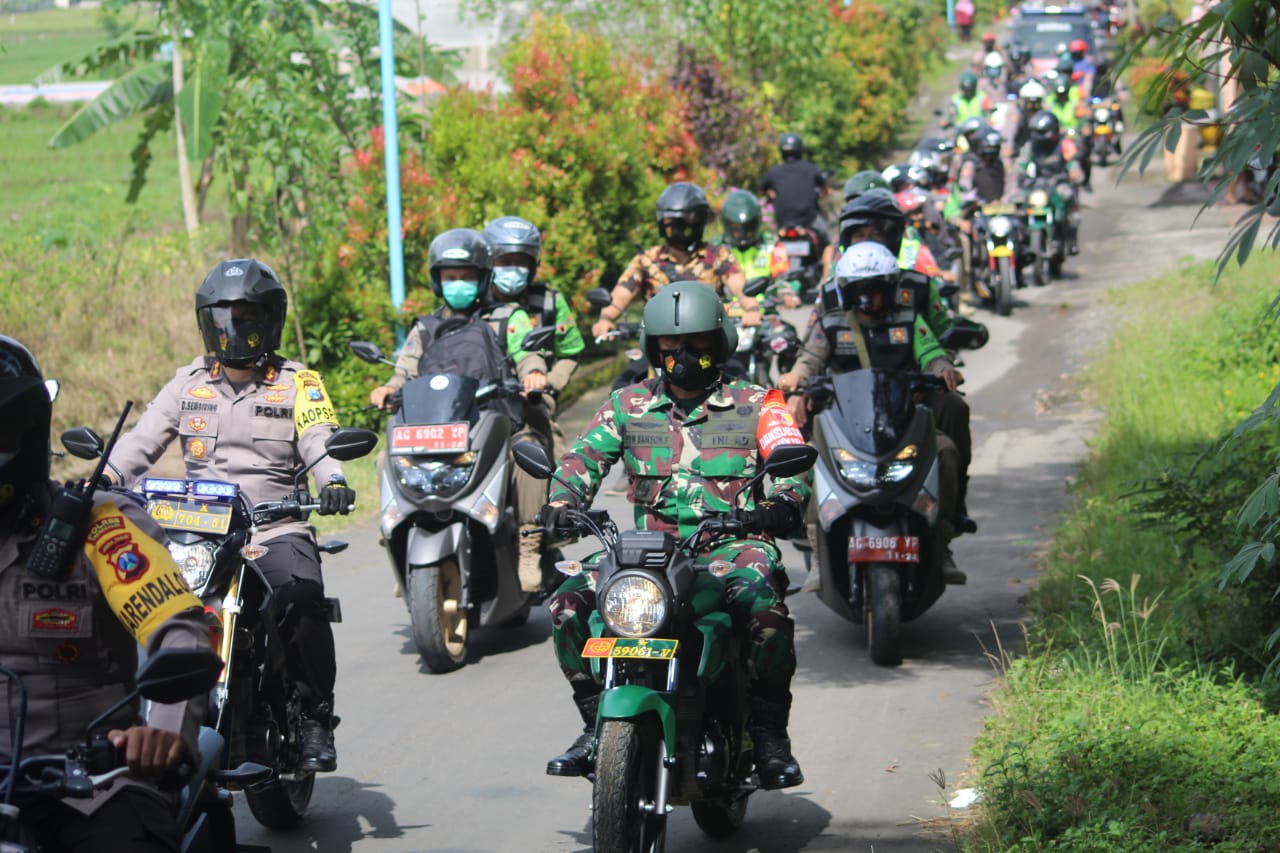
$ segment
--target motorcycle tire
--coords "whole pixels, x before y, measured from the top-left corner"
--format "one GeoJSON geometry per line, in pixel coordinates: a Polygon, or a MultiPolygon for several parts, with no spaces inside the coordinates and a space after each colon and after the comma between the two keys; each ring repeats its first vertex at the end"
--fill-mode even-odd
{"type": "Polygon", "coordinates": [[[696,800],[691,803],[691,808],[696,824],[706,834],[715,838],[729,837],[740,829],[744,821],[748,803],[748,794],[725,795],[701,800],[696,800]]]}
{"type": "Polygon", "coordinates": [[[461,668],[466,662],[468,631],[468,614],[458,606],[462,592],[462,576],[455,558],[449,558],[434,566],[410,567],[406,581],[406,600],[410,611],[412,635],[419,653],[430,670],[441,675],[461,668]]]}
{"type": "Polygon", "coordinates": [[[1050,281],[1047,237],[1042,229],[1033,239],[1033,283],[1038,287],[1044,287],[1050,281]]]}
{"type": "Polygon", "coordinates": [[[998,314],[1002,316],[1009,316],[1012,310],[1013,296],[1013,291],[1016,287],[1015,275],[1011,258],[1003,257],[997,259],[996,281],[994,283],[996,294],[996,309],[998,314]]]}
{"type": "Polygon", "coordinates": [[[901,611],[901,578],[897,568],[888,564],[869,564],[866,569],[868,592],[865,618],[869,655],[872,661],[879,666],[896,666],[902,663],[900,635],[901,611]]]}
{"type": "Polygon", "coordinates": [[[1063,269],[1064,257],[1060,254],[1056,254],[1048,259],[1048,272],[1050,277],[1054,279],[1061,278],[1063,269]]]}
{"type": "Polygon", "coordinates": [[[642,808],[642,803],[653,805],[657,796],[658,768],[665,750],[661,736],[652,719],[641,721],[623,719],[605,721],[601,727],[596,760],[596,770],[592,798],[593,853],[664,853],[666,837],[666,815],[651,815],[642,808]]]}
{"type": "Polygon", "coordinates": [[[315,774],[306,773],[289,780],[279,779],[262,788],[244,790],[245,796],[254,817],[263,826],[274,831],[281,832],[293,829],[301,822],[312,796],[315,774]]]}

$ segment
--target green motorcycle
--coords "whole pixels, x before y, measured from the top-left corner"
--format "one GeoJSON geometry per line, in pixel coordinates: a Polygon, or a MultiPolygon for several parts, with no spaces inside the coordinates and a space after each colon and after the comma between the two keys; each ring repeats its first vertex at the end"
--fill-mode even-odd
{"type": "MultiPolygon", "coordinates": [[[[739,644],[729,614],[718,609],[722,591],[718,579],[733,568],[727,563],[697,564],[697,555],[722,538],[743,536],[743,522],[732,512],[705,518],[683,542],[662,531],[631,530],[620,532],[605,510],[570,510],[573,532],[595,535],[605,549],[587,562],[566,561],[556,566],[567,575],[596,570],[598,610],[590,616],[592,635],[582,651],[603,687],[596,726],[592,806],[593,850],[599,853],[661,853],[665,848],[667,814],[677,805],[690,805],[697,825],[711,837],[734,834],[744,820],[748,798],[757,789],[748,724],[746,650],[739,644]]],[[[739,491],[739,496],[767,474],[776,478],[800,474],[815,463],[818,451],[806,445],[783,445],[772,451],[761,472],[739,491]]],[[[513,447],[517,464],[531,476],[553,478],[551,462],[542,445],[522,441],[513,447]]]]}
{"type": "Polygon", "coordinates": [[[1074,196],[1074,189],[1068,181],[1059,177],[1044,176],[1035,178],[1027,187],[1023,206],[1026,218],[1028,249],[1033,269],[1033,280],[1036,286],[1044,286],[1050,279],[1060,277],[1070,238],[1070,209],[1074,196]]]}

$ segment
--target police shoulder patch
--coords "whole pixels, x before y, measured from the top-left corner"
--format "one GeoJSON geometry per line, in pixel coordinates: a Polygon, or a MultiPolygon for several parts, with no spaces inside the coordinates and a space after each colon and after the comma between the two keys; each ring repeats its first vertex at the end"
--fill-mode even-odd
{"type": "Polygon", "coordinates": [[[295,425],[299,436],[314,426],[321,424],[337,426],[338,422],[334,408],[326,393],[318,373],[311,370],[299,370],[295,376],[295,392],[294,411],[295,425]]]}

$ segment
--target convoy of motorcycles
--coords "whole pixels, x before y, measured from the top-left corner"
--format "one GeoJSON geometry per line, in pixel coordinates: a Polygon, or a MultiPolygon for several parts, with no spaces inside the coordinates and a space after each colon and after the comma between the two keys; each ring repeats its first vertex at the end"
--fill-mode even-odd
{"type": "MultiPolygon", "coordinates": [[[[735,511],[707,517],[687,539],[618,527],[605,509],[572,510],[566,535],[594,537],[603,549],[597,565],[599,611],[590,617],[593,639],[584,650],[605,690],[600,704],[591,812],[594,850],[661,851],[672,806],[687,803],[698,826],[716,838],[738,830],[754,790],[744,657],[725,613],[694,617],[688,605],[698,554],[714,539],[743,533],[735,511]],[[628,609],[640,599],[661,605],[641,613],[628,609]],[[608,594],[643,587],[647,594],[608,594]]],[[[151,515],[169,534],[171,553],[207,613],[214,653],[164,652],[145,662],[130,700],[177,701],[208,693],[199,756],[172,781],[186,850],[238,850],[229,792],[242,790],[256,820],[272,830],[288,830],[304,819],[315,775],[299,768],[300,698],[287,681],[272,590],[255,563],[272,545],[256,539],[259,525],[315,511],[302,470],[291,494],[252,506],[235,483],[147,477],[140,490],[151,515]]],[[[459,375],[445,366],[409,380],[389,401],[380,469],[380,534],[410,617],[413,642],[430,671],[444,674],[465,666],[471,630],[523,624],[542,596],[521,590],[511,462],[538,479],[554,478],[554,462],[541,444],[514,441],[518,426],[492,404],[522,394],[511,374],[486,378],[459,375]]],[[[863,627],[871,660],[886,667],[902,661],[900,626],[927,611],[945,591],[936,536],[939,485],[936,427],[920,396],[943,386],[936,375],[869,369],[812,378],[803,390],[815,403],[812,444],[776,448],[758,476],[790,476],[813,470],[813,536],[795,539],[811,555],[821,601],[842,617],[863,627]]],[[[964,208],[972,228],[968,264],[961,263],[955,223],[923,230],[922,237],[942,266],[943,292],[963,293],[1007,316],[1018,288],[1059,278],[1074,247],[1079,187],[1059,174],[1037,174],[1033,161],[1016,173],[1018,192],[964,208]]],[[[819,243],[808,230],[789,227],[776,235],[791,262],[788,273],[749,280],[745,292],[761,300],[762,326],[742,327],[730,371],[766,387],[791,368],[802,349],[800,334],[780,313],[780,288],[797,288],[809,303],[824,273],[819,243]]],[[[16,749],[0,815],[3,850],[28,850],[7,806],[66,796],[89,796],[125,771],[96,723],[66,755],[23,757],[16,749]]],[[[893,169],[894,189],[916,186],[940,209],[956,190],[949,181],[965,148],[960,134],[923,138],[907,164],[893,169]]],[[[1104,167],[1120,153],[1124,124],[1118,100],[1096,97],[1087,102],[1091,155],[1104,167]]],[[[367,430],[338,429],[325,445],[329,457],[347,461],[372,453],[379,436],[367,430]]],[[[102,457],[103,441],[87,427],[64,432],[63,445],[79,459],[102,457]]],[[[960,320],[941,340],[953,352],[985,344],[986,329],[960,320]]],[[[569,575],[588,570],[551,547],[543,563],[569,575]]],[[[368,364],[394,364],[372,343],[352,342],[353,353],[368,364]]],[[[555,329],[537,328],[522,343],[526,351],[548,350],[555,329]]],[[[609,337],[636,339],[640,324],[621,322],[609,337]]],[[[587,293],[594,306],[611,303],[608,290],[587,293]]],[[[339,554],[346,542],[320,544],[324,554],[339,554]]],[[[331,620],[341,621],[339,602],[329,599],[331,620]]]]}

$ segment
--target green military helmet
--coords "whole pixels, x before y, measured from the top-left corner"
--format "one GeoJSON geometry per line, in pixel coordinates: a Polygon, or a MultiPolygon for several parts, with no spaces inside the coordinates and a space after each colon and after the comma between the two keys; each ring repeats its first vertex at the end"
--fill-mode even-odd
{"type": "Polygon", "coordinates": [[[750,249],[760,242],[760,236],[762,216],[761,207],[756,196],[747,190],[736,190],[727,196],[720,212],[720,218],[728,244],[736,249],[750,249]]]}
{"type": "Polygon", "coordinates": [[[959,88],[962,94],[966,97],[972,97],[976,93],[978,82],[978,77],[974,72],[967,70],[960,74],[959,79],[959,88]]]}
{"type": "Polygon", "coordinates": [[[868,190],[875,188],[889,189],[889,185],[881,173],[871,170],[864,170],[855,174],[845,183],[843,191],[843,202],[849,202],[868,190]]]}
{"type": "Polygon", "coordinates": [[[716,364],[722,364],[736,351],[738,336],[733,321],[728,317],[721,299],[711,286],[699,281],[677,281],[660,288],[648,301],[644,311],[640,345],[650,364],[656,368],[662,368],[657,339],[661,336],[697,334],[707,332],[718,333],[719,351],[716,355],[716,364]]]}

